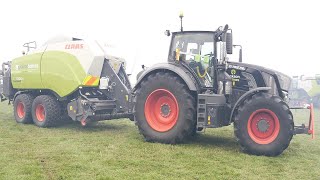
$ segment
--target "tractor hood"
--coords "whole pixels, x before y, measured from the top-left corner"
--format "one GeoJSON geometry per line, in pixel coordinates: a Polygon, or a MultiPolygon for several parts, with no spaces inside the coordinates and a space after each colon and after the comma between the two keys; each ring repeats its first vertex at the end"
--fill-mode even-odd
{"type": "Polygon", "coordinates": [[[259,71],[263,73],[266,73],[272,76],[277,80],[278,80],[280,86],[282,90],[287,91],[288,91],[291,85],[291,81],[292,81],[291,77],[282,73],[278,71],[267,68],[261,66],[244,63],[234,62],[228,62],[228,68],[232,68],[242,70],[251,71],[255,70],[259,71]]]}

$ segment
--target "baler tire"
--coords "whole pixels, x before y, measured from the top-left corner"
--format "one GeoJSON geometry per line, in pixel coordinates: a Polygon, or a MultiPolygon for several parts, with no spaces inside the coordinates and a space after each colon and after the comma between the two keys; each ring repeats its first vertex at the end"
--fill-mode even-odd
{"type": "Polygon", "coordinates": [[[32,123],[32,115],[31,111],[32,107],[32,103],[34,98],[34,96],[30,94],[19,94],[15,99],[13,104],[14,108],[14,116],[17,123],[28,124],[32,123]]]}
{"type": "Polygon", "coordinates": [[[147,142],[156,142],[168,144],[174,144],[182,142],[189,138],[192,134],[196,122],[195,116],[196,112],[195,107],[196,105],[194,96],[180,77],[170,72],[157,72],[150,75],[144,79],[138,87],[136,91],[134,111],[135,113],[135,122],[138,127],[140,134],[142,134],[147,142]],[[162,110],[163,106],[167,106],[170,110],[162,110]],[[161,109],[157,113],[153,113],[157,108],[161,109]],[[156,106],[156,103],[161,104],[160,107],[156,106]],[[161,124],[164,118],[165,123],[161,124]],[[160,103],[162,97],[164,101],[160,103]],[[148,106],[154,104],[154,107],[148,106]],[[152,101],[153,97],[155,101],[152,101]],[[166,115],[165,112],[169,112],[166,115]]]}
{"type": "Polygon", "coordinates": [[[289,145],[294,133],[294,126],[293,117],[291,112],[288,106],[280,97],[276,96],[266,93],[257,93],[244,101],[239,107],[236,113],[234,121],[234,133],[238,142],[241,146],[241,150],[249,154],[258,155],[273,156],[277,156],[281,154],[289,145]]]}
{"type": "Polygon", "coordinates": [[[51,127],[57,125],[57,123],[61,121],[62,112],[60,103],[53,96],[45,95],[41,95],[37,97],[36,97],[32,105],[32,115],[34,123],[39,127],[44,127],[42,128],[51,127]]]}

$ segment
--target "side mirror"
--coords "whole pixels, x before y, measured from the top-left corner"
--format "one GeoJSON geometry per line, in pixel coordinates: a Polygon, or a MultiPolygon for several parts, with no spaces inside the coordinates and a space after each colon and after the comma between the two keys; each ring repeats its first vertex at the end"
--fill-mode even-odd
{"type": "Polygon", "coordinates": [[[232,54],[233,52],[233,45],[232,32],[230,33],[226,33],[226,48],[227,54],[232,54]]]}

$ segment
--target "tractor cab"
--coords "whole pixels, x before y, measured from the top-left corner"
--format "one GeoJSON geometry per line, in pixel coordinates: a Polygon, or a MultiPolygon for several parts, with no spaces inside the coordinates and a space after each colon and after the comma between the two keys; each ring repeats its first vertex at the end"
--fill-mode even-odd
{"type": "MultiPolygon", "coordinates": [[[[172,63],[179,63],[184,65],[193,75],[197,80],[202,88],[208,90],[208,89],[213,90],[214,93],[231,91],[231,78],[226,72],[228,59],[226,54],[232,54],[233,45],[232,42],[232,31],[227,24],[223,27],[221,26],[215,31],[187,31],[173,32],[168,57],[168,61],[172,63]]],[[[169,36],[171,35],[170,31],[166,30],[166,35],[169,36]]]]}
{"type": "Polygon", "coordinates": [[[191,68],[193,72],[197,75],[201,82],[203,86],[212,87],[213,83],[212,82],[212,78],[209,76],[208,71],[210,65],[214,58],[213,58],[216,53],[215,48],[214,32],[206,31],[208,32],[202,31],[189,31],[187,32],[174,32],[172,35],[172,39],[168,59],[169,62],[181,61],[191,68]]]}

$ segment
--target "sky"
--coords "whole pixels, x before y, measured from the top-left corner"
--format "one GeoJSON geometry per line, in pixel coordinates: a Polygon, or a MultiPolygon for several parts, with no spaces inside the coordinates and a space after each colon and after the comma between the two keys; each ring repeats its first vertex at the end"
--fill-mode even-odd
{"type": "MultiPolygon", "coordinates": [[[[156,63],[166,62],[170,38],[164,35],[164,30],[179,31],[180,26],[179,13],[184,12],[184,30],[215,30],[220,26],[227,24],[233,29],[233,38],[234,44],[241,44],[243,48],[243,62],[260,65],[283,72],[289,75],[314,74],[320,74],[320,60],[319,56],[320,26],[319,19],[320,13],[317,1],[308,0],[300,1],[272,0],[264,1],[242,0],[225,0],[221,1],[209,0],[164,0],[158,1],[126,0],[92,0],[88,1],[62,0],[12,0],[0,2],[0,62],[9,61],[19,56],[24,49],[22,45],[26,42],[35,41],[40,45],[52,37],[59,35],[64,35],[87,39],[94,39],[101,40],[117,48],[120,55],[126,59],[128,65],[127,73],[136,75],[141,69],[141,65],[151,66],[156,63]]],[[[230,60],[237,61],[236,55],[230,60]]]]}

